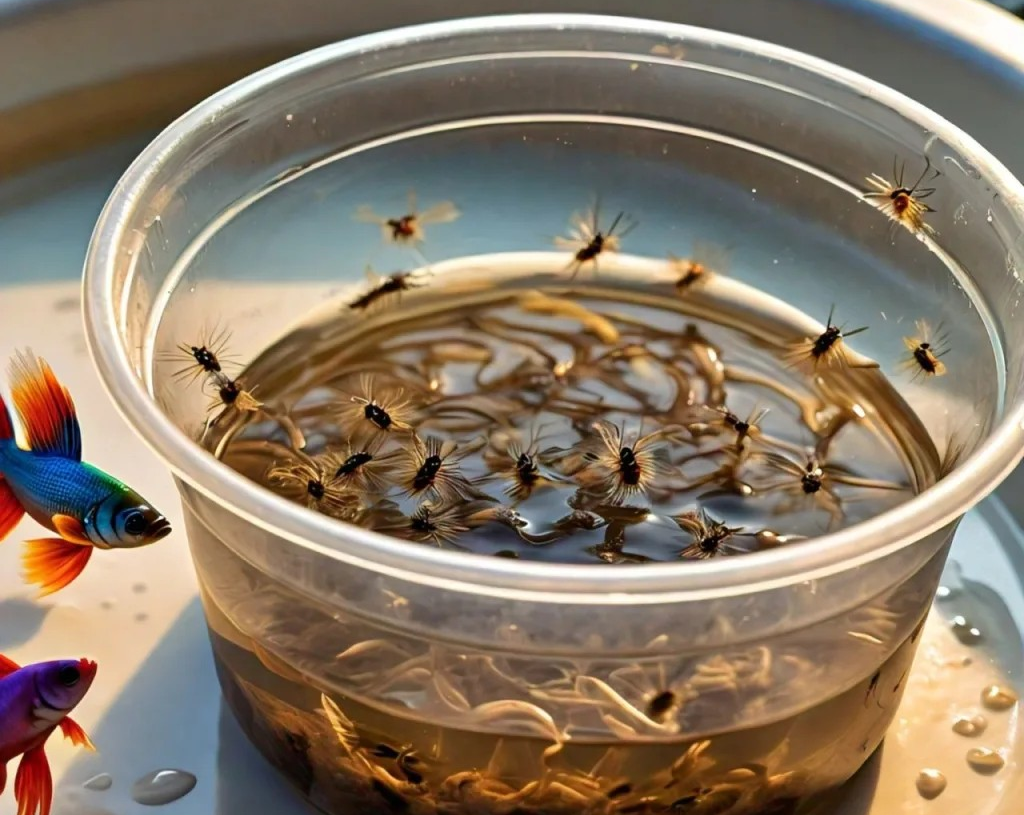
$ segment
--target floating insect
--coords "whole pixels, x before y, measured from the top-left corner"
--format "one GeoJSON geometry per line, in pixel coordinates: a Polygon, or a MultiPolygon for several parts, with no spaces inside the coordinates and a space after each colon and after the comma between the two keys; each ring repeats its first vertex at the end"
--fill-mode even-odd
{"type": "Polygon", "coordinates": [[[405,451],[404,458],[396,469],[396,481],[409,497],[425,495],[444,501],[454,500],[458,497],[467,498],[476,494],[470,483],[459,471],[459,462],[474,451],[469,446],[460,450],[457,443],[451,440],[442,440],[433,436],[422,439],[414,435],[411,447],[405,451]]]}
{"type": "Polygon", "coordinates": [[[45,744],[57,728],[73,745],[96,750],[83,728],[68,716],[89,692],[97,671],[96,663],[88,659],[52,661],[22,667],[0,654],[0,794],[5,786],[8,762],[22,756],[13,787],[19,815],[49,815],[52,803],[53,787],[51,772],[45,752],[45,744]]]}
{"type": "Polygon", "coordinates": [[[555,478],[543,471],[543,457],[539,449],[539,436],[543,431],[543,427],[535,427],[527,438],[523,439],[522,434],[517,431],[493,434],[490,439],[491,447],[483,456],[485,462],[495,474],[507,481],[505,493],[517,501],[525,500],[538,489],[555,483],[555,478]]]}
{"type": "Polygon", "coordinates": [[[671,690],[662,690],[648,700],[644,711],[646,716],[657,723],[663,724],[672,716],[676,714],[681,706],[682,701],[676,693],[671,690]]]}
{"type": "Polygon", "coordinates": [[[658,477],[666,472],[666,464],[658,458],[658,449],[662,440],[680,429],[675,427],[663,428],[645,436],[638,437],[632,444],[628,444],[624,429],[601,419],[591,426],[597,438],[585,455],[588,462],[574,477],[586,490],[598,493],[602,498],[614,504],[647,492],[658,477]]]}
{"type": "Polygon", "coordinates": [[[942,376],[947,372],[947,368],[940,358],[949,352],[946,333],[933,333],[928,323],[923,320],[918,320],[915,324],[919,336],[909,337],[904,337],[903,341],[909,353],[909,357],[901,364],[901,368],[914,371],[913,380],[923,376],[942,376]]]}
{"type": "Polygon", "coordinates": [[[676,290],[682,293],[708,281],[716,271],[720,272],[726,267],[728,256],[727,250],[712,244],[695,240],[693,252],[689,258],[680,258],[670,254],[669,262],[675,272],[679,275],[675,284],[676,290]]]}
{"type": "Polygon", "coordinates": [[[404,389],[378,387],[372,376],[363,373],[360,377],[360,394],[351,396],[352,406],[344,408],[340,418],[343,432],[355,443],[380,433],[407,432],[413,428],[408,420],[414,416],[411,402],[403,397],[404,389]]]}
{"type": "Polygon", "coordinates": [[[744,420],[725,406],[718,406],[713,409],[721,416],[716,423],[736,433],[735,446],[742,447],[748,438],[755,438],[761,434],[760,423],[769,412],[767,408],[759,409],[755,406],[744,420]]]}
{"type": "Polygon", "coordinates": [[[822,462],[817,455],[810,454],[802,464],[793,461],[781,455],[771,453],[764,456],[770,466],[783,472],[788,476],[786,481],[768,488],[780,487],[786,492],[798,496],[812,496],[815,503],[829,513],[833,525],[844,517],[843,501],[835,491],[835,486],[840,484],[868,489],[896,491],[906,489],[906,485],[885,481],[860,477],[842,467],[822,462]]]}
{"type": "Polygon", "coordinates": [[[381,216],[366,204],[357,209],[355,217],[360,222],[375,223],[380,226],[385,241],[407,245],[417,245],[425,240],[424,225],[452,222],[459,218],[461,213],[452,201],[442,201],[419,213],[417,207],[417,197],[414,190],[410,190],[407,197],[407,212],[400,216],[381,216]]]}
{"type": "Polygon", "coordinates": [[[683,513],[673,518],[678,526],[692,536],[692,542],[678,554],[681,558],[692,559],[708,559],[721,555],[743,553],[743,549],[730,542],[733,537],[742,532],[742,527],[733,528],[711,517],[704,508],[683,513]]]}
{"type": "Polygon", "coordinates": [[[816,337],[793,344],[783,358],[791,365],[809,364],[814,371],[821,365],[847,367],[877,367],[877,363],[858,365],[851,365],[844,346],[844,341],[850,337],[867,330],[867,325],[852,330],[846,331],[844,326],[833,324],[834,304],[829,313],[825,330],[816,337]]]}
{"type": "Polygon", "coordinates": [[[571,279],[575,278],[584,265],[592,264],[596,272],[598,268],[598,258],[602,253],[619,251],[622,239],[638,225],[624,212],[619,212],[606,231],[600,227],[600,202],[596,201],[591,211],[582,215],[576,214],[572,217],[569,237],[556,237],[554,242],[557,248],[573,251],[573,257],[567,268],[572,269],[571,279]]]}
{"type": "Polygon", "coordinates": [[[400,271],[385,277],[378,275],[368,267],[366,271],[366,276],[371,285],[371,289],[348,303],[350,309],[363,311],[391,295],[400,296],[402,292],[423,286],[425,282],[420,279],[420,273],[400,271]]]}
{"type": "Polygon", "coordinates": [[[446,503],[442,502],[426,501],[419,505],[411,515],[406,515],[400,511],[397,505],[391,501],[381,501],[374,508],[371,518],[371,525],[374,530],[408,540],[423,542],[430,542],[438,546],[452,542],[460,535],[470,530],[466,522],[466,514],[460,501],[446,503]]]}
{"type": "Polygon", "coordinates": [[[267,480],[278,486],[282,493],[309,508],[327,515],[348,520],[356,516],[360,508],[360,502],[355,493],[348,489],[343,481],[334,477],[330,460],[298,456],[293,460],[272,466],[267,472],[267,480]]]}
{"type": "Polygon", "coordinates": [[[237,359],[232,355],[227,353],[226,348],[230,338],[230,333],[226,326],[209,331],[199,345],[192,345],[188,343],[180,343],[174,352],[163,354],[161,358],[168,361],[186,362],[186,365],[173,373],[173,378],[177,380],[187,380],[188,385],[204,375],[224,374],[224,367],[234,363],[237,359]]]}
{"type": "Polygon", "coordinates": [[[27,442],[27,448],[18,447],[8,409],[0,397],[0,542],[11,533],[25,513],[58,536],[27,541],[23,562],[26,580],[41,587],[43,596],[65,588],[82,573],[95,549],[125,549],[141,547],[159,541],[172,531],[167,519],[127,485],[83,461],[81,431],[72,397],[46,362],[30,353],[16,355],[11,365],[12,400],[27,442]]]}
{"type": "Polygon", "coordinates": [[[382,452],[383,439],[379,435],[363,445],[348,444],[344,450],[327,452],[321,455],[325,470],[333,473],[332,480],[343,485],[349,489],[365,492],[381,493],[386,489],[389,476],[400,455],[399,449],[382,452]]]}
{"type": "Polygon", "coordinates": [[[209,387],[215,391],[208,406],[208,414],[222,408],[230,408],[241,413],[252,413],[261,409],[263,404],[254,394],[255,388],[246,390],[240,378],[233,379],[225,374],[221,373],[216,373],[211,375],[208,381],[209,387]]]}
{"type": "MultiPolygon", "coordinates": [[[[924,214],[935,211],[922,200],[930,196],[935,192],[935,188],[924,188],[920,186],[931,169],[930,159],[926,159],[926,165],[919,179],[909,188],[904,185],[904,175],[905,165],[896,166],[896,160],[894,157],[893,180],[889,181],[877,173],[873,173],[865,179],[873,189],[863,193],[864,198],[874,201],[877,208],[888,216],[894,223],[904,225],[912,231],[934,231],[923,221],[924,214]]],[[[937,178],[941,173],[936,169],[930,180],[937,178]]]]}

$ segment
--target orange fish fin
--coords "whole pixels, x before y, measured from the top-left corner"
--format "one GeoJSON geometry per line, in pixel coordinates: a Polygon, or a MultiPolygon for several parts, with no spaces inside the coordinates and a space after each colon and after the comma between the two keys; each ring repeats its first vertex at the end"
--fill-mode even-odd
{"type": "Polygon", "coordinates": [[[40,586],[42,590],[40,596],[49,595],[67,586],[79,576],[86,566],[94,550],[92,546],[85,546],[69,542],[59,538],[47,538],[26,541],[26,548],[22,558],[25,579],[29,582],[40,586]]]}
{"type": "Polygon", "coordinates": [[[75,746],[81,746],[88,750],[92,751],[96,750],[95,746],[79,724],[70,718],[66,716],[61,722],[59,726],[64,736],[75,746]]]}
{"type": "Polygon", "coordinates": [[[53,527],[65,541],[79,545],[90,546],[92,545],[85,532],[80,521],[73,517],[67,515],[57,514],[52,516],[51,520],[53,527]]]}
{"type": "Polygon", "coordinates": [[[15,778],[14,791],[18,806],[17,815],[49,815],[51,809],[53,788],[51,772],[43,747],[39,746],[25,753],[22,758],[15,778]]]}
{"type": "Polygon", "coordinates": [[[14,439],[14,431],[9,411],[1,395],[0,398],[0,439],[14,439]]]}
{"type": "Polygon", "coordinates": [[[20,521],[24,513],[23,507],[15,496],[8,483],[0,475],[0,542],[8,535],[20,521]]]}
{"type": "Polygon", "coordinates": [[[75,408],[69,391],[60,383],[47,363],[30,352],[16,354],[11,364],[11,393],[13,402],[22,424],[29,447],[37,452],[81,461],[81,434],[75,408]]]}
{"type": "Polygon", "coordinates": [[[18,665],[7,657],[1,654],[0,655],[0,679],[1,679],[19,670],[21,666],[18,665]]]}

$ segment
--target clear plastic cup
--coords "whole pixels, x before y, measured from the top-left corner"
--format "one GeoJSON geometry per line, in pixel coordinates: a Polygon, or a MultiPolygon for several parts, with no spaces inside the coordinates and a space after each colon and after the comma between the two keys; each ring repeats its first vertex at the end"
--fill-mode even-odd
{"type": "Polygon", "coordinates": [[[224,694],[252,740],[315,803],[329,812],[601,812],[788,813],[847,780],[879,744],[893,715],[959,517],[998,484],[1021,458],[1024,338],[1018,313],[1024,189],[969,136],[918,104],[865,78],[793,51],[713,31],[624,18],[533,15],[464,20],[375,34],[310,52],[244,79],[185,114],[147,148],[116,187],[95,231],[85,273],[85,318],[94,361],[119,410],[177,477],[224,694]],[[260,487],[220,462],[193,440],[204,415],[201,396],[176,386],[159,352],[191,339],[211,319],[231,328],[235,353],[249,360],[342,284],[355,282],[374,243],[354,241],[330,196],[389,190],[472,172],[483,226],[433,250],[452,258],[483,250],[540,247],[532,213],[563,209],[581,152],[590,168],[580,188],[603,182],[671,236],[678,227],[667,199],[676,172],[700,172],[715,184],[687,188],[685,206],[716,213],[759,250],[735,271],[772,295],[823,317],[831,302],[877,319],[863,349],[879,358],[900,339],[916,310],[939,315],[954,326],[956,370],[930,391],[912,383],[903,394],[932,436],[942,479],[891,511],[802,544],[711,562],[608,567],[513,561],[413,545],[317,515],[260,487]],[[894,229],[858,195],[869,172],[886,174],[895,155],[939,169],[929,235],[894,229]],[[501,178],[476,160],[506,149],[519,138],[543,145],[532,164],[510,151],[501,178]],[[823,235],[852,252],[848,264],[815,262],[814,242],[823,235]],[[396,159],[387,150],[412,138],[427,146],[396,159]],[[760,209],[710,190],[742,190],[760,209]],[[257,219],[261,201],[285,203],[257,219]],[[329,166],[328,184],[307,184],[329,166]],[[297,222],[289,207],[314,207],[297,222]]]}

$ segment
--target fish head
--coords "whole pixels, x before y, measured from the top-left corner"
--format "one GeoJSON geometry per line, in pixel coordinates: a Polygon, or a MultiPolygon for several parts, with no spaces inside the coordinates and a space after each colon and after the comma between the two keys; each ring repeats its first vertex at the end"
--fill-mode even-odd
{"type": "Polygon", "coordinates": [[[79,660],[61,660],[37,664],[33,669],[36,691],[41,707],[36,713],[40,718],[57,722],[77,706],[89,691],[97,672],[97,663],[84,658],[79,660]]]}
{"type": "Polygon", "coordinates": [[[145,546],[160,540],[171,532],[171,526],[168,520],[139,495],[129,488],[123,487],[113,490],[109,495],[92,507],[84,522],[85,529],[89,539],[101,548],[135,548],[145,546]]]}

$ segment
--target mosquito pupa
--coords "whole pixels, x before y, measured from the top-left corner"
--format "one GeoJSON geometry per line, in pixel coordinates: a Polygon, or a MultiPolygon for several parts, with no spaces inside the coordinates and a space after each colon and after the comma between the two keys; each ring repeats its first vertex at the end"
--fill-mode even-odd
{"type": "Polygon", "coordinates": [[[308,508],[337,518],[348,519],[355,517],[360,508],[358,497],[333,477],[329,463],[321,459],[298,456],[293,460],[272,466],[267,473],[267,480],[277,486],[284,495],[302,503],[308,508]]]}
{"type": "Polygon", "coordinates": [[[371,288],[366,292],[348,303],[349,309],[363,311],[376,304],[391,295],[400,296],[402,292],[425,285],[417,272],[398,271],[386,276],[377,275],[371,268],[367,267],[366,276],[371,288]]]}
{"type": "Polygon", "coordinates": [[[845,340],[868,329],[864,326],[846,331],[845,327],[833,323],[834,305],[830,309],[825,330],[816,337],[806,339],[791,346],[783,358],[791,365],[808,365],[815,370],[821,365],[844,367],[851,366],[844,345],[845,340]]]}
{"type": "Polygon", "coordinates": [[[476,494],[470,483],[459,471],[459,462],[474,451],[472,447],[460,448],[453,440],[442,440],[433,436],[423,439],[413,435],[411,447],[406,450],[395,471],[395,479],[408,497],[426,495],[443,501],[469,497],[476,494]]]}
{"type": "Polygon", "coordinates": [[[598,258],[604,252],[619,252],[622,239],[632,231],[637,225],[626,212],[619,212],[605,231],[600,224],[600,201],[595,201],[591,212],[573,215],[568,237],[555,237],[555,247],[573,252],[573,258],[567,266],[573,271],[569,279],[574,279],[584,265],[591,264],[596,272],[598,268],[598,258]]]}
{"type": "Polygon", "coordinates": [[[344,434],[354,441],[370,438],[379,433],[406,432],[413,429],[409,421],[414,415],[411,402],[404,398],[404,390],[400,388],[390,388],[378,385],[372,376],[363,373],[359,381],[359,393],[350,397],[351,406],[343,409],[340,421],[344,434]]]}
{"type": "Polygon", "coordinates": [[[382,451],[383,439],[378,436],[371,439],[365,444],[347,444],[343,450],[325,452],[322,456],[326,470],[333,474],[332,479],[350,489],[373,493],[380,493],[386,490],[391,473],[398,461],[400,450],[382,451]]]}
{"type": "Polygon", "coordinates": [[[357,221],[379,224],[385,241],[407,245],[417,245],[425,240],[424,225],[452,222],[459,218],[461,213],[452,201],[441,201],[420,212],[417,207],[417,197],[414,190],[410,190],[407,197],[407,212],[399,216],[383,216],[378,214],[368,205],[359,206],[355,216],[357,221]]]}
{"type": "Polygon", "coordinates": [[[588,491],[597,493],[605,500],[615,503],[620,503],[632,497],[644,494],[649,490],[659,476],[665,473],[666,466],[657,455],[660,442],[679,428],[663,428],[650,434],[638,438],[630,444],[623,428],[600,419],[591,426],[596,436],[593,450],[587,453],[588,464],[575,474],[576,480],[588,491]]]}
{"type": "Polygon", "coordinates": [[[917,320],[915,324],[917,331],[917,336],[902,338],[908,352],[908,358],[903,361],[900,367],[905,370],[913,371],[913,380],[921,377],[942,376],[947,372],[947,368],[940,358],[949,352],[946,332],[941,332],[941,325],[937,332],[933,332],[926,320],[917,320]]]}
{"type": "MultiPolygon", "coordinates": [[[[935,211],[922,200],[935,193],[935,188],[922,188],[921,185],[931,169],[930,159],[926,158],[926,165],[917,181],[908,188],[904,183],[905,164],[898,167],[894,157],[893,176],[891,181],[874,172],[865,179],[872,189],[863,193],[863,197],[873,202],[877,208],[889,217],[894,223],[903,225],[914,232],[922,231],[933,232],[932,228],[924,222],[924,214],[935,211]]],[[[934,170],[930,180],[937,178],[940,174],[939,170],[934,170]]]]}
{"type": "Polygon", "coordinates": [[[735,554],[744,550],[729,542],[733,537],[742,532],[742,527],[729,527],[724,523],[713,518],[704,508],[693,511],[685,512],[673,518],[680,528],[692,536],[692,542],[678,553],[680,557],[686,559],[708,559],[721,555],[735,554]]]}
{"type": "Polygon", "coordinates": [[[230,338],[230,331],[225,327],[219,327],[205,333],[198,346],[183,342],[177,345],[174,352],[163,354],[161,358],[168,361],[185,362],[184,366],[175,371],[172,375],[175,380],[185,380],[188,385],[204,375],[224,374],[224,367],[235,362],[236,358],[227,352],[226,348],[230,338]]]}

